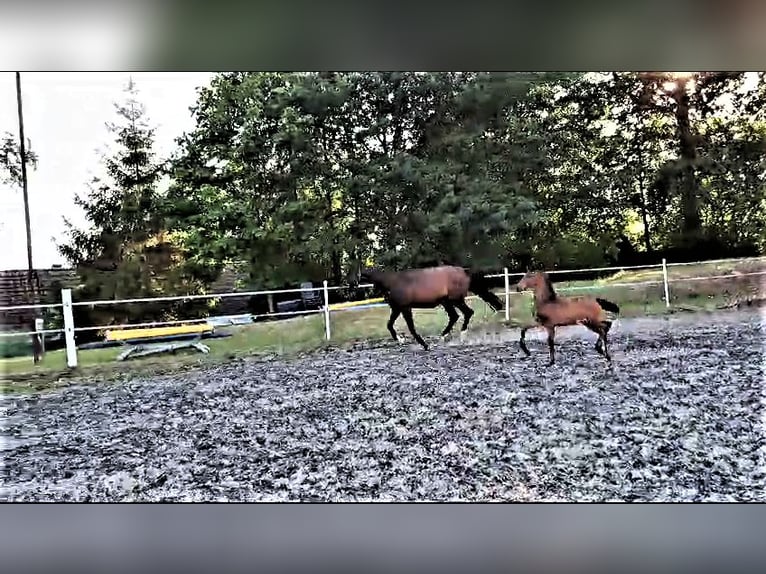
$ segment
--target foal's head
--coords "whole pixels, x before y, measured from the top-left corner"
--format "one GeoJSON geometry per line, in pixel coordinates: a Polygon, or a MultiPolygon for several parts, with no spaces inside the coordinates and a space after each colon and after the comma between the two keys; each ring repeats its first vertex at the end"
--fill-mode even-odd
{"type": "Polygon", "coordinates": [[[546,299],[555,299],[556,295],[549,277],[548,274],[543,271],[536,271],[534,272],[529,272],[517,283],[516,288],[517,292],[529,290],[541,295],[546,299]]]}

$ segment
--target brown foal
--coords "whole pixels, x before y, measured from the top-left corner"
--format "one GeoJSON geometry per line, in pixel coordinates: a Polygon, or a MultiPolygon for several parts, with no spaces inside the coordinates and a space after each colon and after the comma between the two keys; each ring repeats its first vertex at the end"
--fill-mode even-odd
{"type": "MultiPolygon", "coordinates": [[[[586,296],[582,297],[561,297],[557,295],[547,273],[543,272],[529,272],[516,285],[516,291],[533,290],[534,296],[536,326],[543,326],[547,330],[550,359],[548,366],[553,365],[555,361],[554,342],[555,328],[561,326],[582,325],[599,335],[595,348],[597,352],[611,362],[607,344],[607,335],[612,323],[605,312],[619,313],[619,307],[614,303],[604,299],[586,296]]],[[[519,346],[528,357],[530,353],[525,343],[526,331],[534,327],[522,327],[519,346]]]]}

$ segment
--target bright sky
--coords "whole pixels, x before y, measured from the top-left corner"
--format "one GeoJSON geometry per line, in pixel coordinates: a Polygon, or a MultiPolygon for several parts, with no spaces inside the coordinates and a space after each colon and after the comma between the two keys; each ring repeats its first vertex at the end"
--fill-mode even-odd
{"type": "MultiPolygon", "coordinates": [[[[25,132],[39,158],[38,169],[28,171],[28,183],[34,267],[43,268],[56,263],[67,264],[57,252],[53,239],[60,239],[64,232],[64,215],[78,225],[84,222],[81,211],[72,201],[76,195],[87,191],[87,184],[100,169],[100,152],[111,140],[104,123],[117,120],[113,104],[123,98],[123,89],[130,76],[135,80],[140,100],[145,104],[149,123],[155,127],[155,152],[161,157],[167,157],[175,148],[174,139],[194,126],[189,109],[196,102],[196,88],[208,84],[213,73],[91,72],[86,73],[64,72],[25,72],[21,73],[25,132]]],[[[0,269],[27,269],[23,199],[21,190],[0,183],[0,269]]],[[[14,72],[1,72],[0,77],[0,134],[10,131],[17,139],[18,129],[15,76],[14,72]]]]}

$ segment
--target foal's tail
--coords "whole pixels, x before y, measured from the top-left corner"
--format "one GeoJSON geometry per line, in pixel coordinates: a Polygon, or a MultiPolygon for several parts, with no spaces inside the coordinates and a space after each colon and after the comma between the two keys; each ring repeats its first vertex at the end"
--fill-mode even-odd
{"type": "Polygon", "coordinates": [[[620,309],[618,305],[614,303],[604,299],[600,298],[596,298],[596,300],[601,307],[608,312],[619,313],[620,309]]]}
{"type": "Polygon", "coordinates": [[[483,274],[473,272],[475,273],[469,273],[470,279],[469,290],[486,302],[495,312],[503,309],[503,302],[491,290],[487,280],[483,274]]]}

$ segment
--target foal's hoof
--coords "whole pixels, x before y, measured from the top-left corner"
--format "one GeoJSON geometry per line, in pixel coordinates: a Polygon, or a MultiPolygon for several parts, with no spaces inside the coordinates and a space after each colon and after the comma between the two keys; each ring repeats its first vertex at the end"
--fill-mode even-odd
{"type": "Polygon", "coordinates": [[[464,341],[465,340],[467,336],[467,332],[463,330],[464,331],[460,331],[459,335],[460,341],[464,341]]]}
{"type": "Polygon", "coordinates": [[[550,367],[554,365],[555,363],[555,361],[550,361],[545,365],[548,367],[550,367]]]}

